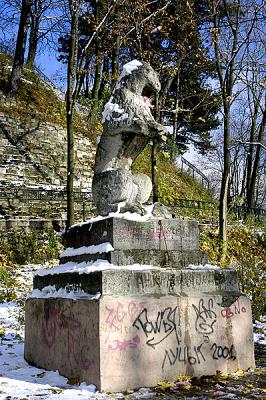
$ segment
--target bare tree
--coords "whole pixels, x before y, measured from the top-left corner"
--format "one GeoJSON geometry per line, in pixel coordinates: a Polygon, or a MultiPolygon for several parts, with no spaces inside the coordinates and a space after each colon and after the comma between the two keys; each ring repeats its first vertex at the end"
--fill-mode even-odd
{"type": "Polygon", "coordinates": [[[66,105],[67,119],[68,156],[67,169],[67,230],[74,222],[74,161],[74,134],[73,123],[74,111],[80,84],[83,74],[84,63],[86,59],[86,54],[96,38],[98,33],[107,21],[117,3],[117,0],[113,0],[109,6],[104,17],[100,20],[91,36],[87,41],[81,50],[79,61],[77,60],[78,42],[78,24],[80,11],[82,4],[82,0],[69,0],[69,10],[71,18],[70,41],[68,62],[67,83],[66,105]]]}
{"type": "Polygon", "coordinates": [[[30,14],[31,6],[31,0],[22,0],[20,19],[19,24],[16,44],[16,48],[13,62],[13,66],[10,80],[10,84],[9,95],[12,97],[16,96],[18,89],[19,81],[21,77],[24,60],[25,49],[27,37],[28,23],[28,19],[30,14]]]}
{"type": "Polygon", "coordinates": [[[230,179],[231,160],[230,153],[231,131],[231,120],[232,104],[239,94],[236,85],[239,76],[242,72],[244,67],[244,60],[246,55],[250,37],[255,25],[260,8],[257,4],[246,6],[244,1],[238,0],[231,2],[224,0],[212,0],[212,20],[213,26],[211,32],[217,73],[222,100],[223,120],[223,171],[220,195],[219,216],[219,233],[222,245],[222,256],[225,255],[227,242],[227,216],[230,179]]]}

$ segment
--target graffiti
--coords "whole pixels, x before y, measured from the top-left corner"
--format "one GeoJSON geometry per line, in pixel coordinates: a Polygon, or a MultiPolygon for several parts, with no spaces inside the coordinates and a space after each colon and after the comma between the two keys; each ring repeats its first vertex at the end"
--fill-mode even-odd
{"type": "Polygon", "coordinates": [[[119,326],[123,320],[126,314],[126,313],[122,304],[118,302],[116,306],[111,308],[110,309],[107,305],[106,308],[108,315],[105,321],[109,328],[117,331],[119,330],[119,326]]]}
{"type": "Polygon", "coordinates": [[[79,341],[77,337],[79,331],[81,327],[81,323],[71,315],[67,315],[65,311],[58,308],[50,308],[47,313],[45,318],[42,322],[42,333],[43,341],[47,347],[51,348],[56,347],[57,337],[62,337],[62,331],[64,331],[63,335],[66,337],[66,346],[68,359],[73,358],[75,362],[79,365],[84,369],[88,369],[91,365],[91,361],[85,357],[84,349],[79,350],[79,341]]]}
{"type": "Polygon", "coordinates": [[[59,329],[74,330],[80,327],[80,322],[76,320],[71,316],[66,316],[63,311],[55,308],[50,309],[47,317],[42,322],[42,327],[43,337],[45,342],[48,347],[52,347],[55,343],[57,333],[59,329]]]}
{"type": "MultiPolygon", "coordinates": [[[[119,229],[120,240],[124,240],[129,238],[132,240],[136,240],[140,241],[145,240],[162,240],[162,230],[160,226],[155,227],[152,231],[140,229],[136,226],[126,226],[119,229]]],[[[183,237],[188,237],[189,235],[186,229],[182,229],[182,227],[168,226],[164,226],[164,237],[168,240],[179,240],[181,235],[183,237]]]]}
{"type": "Polygon", "coordinates": [[[137,335],[130,340],[122,339],[124,340],[118,340],[118,339],[113,341],[113,345],[109,345],[108,348],[110,350],[115,350],[124,351],[130,348],[136,348],[140,343],[140,337],[137,335]]]}
{"type": "Polygon", "coordinates": [[[145,272],[136,275],[136,285],[139,290],[144,291],[145,289],[154,288],[155,285],[159,288],[163,288],[169,291],[169,293],[173,293],[174,292],[177,285],[180,285],[181,281],[181,274],[169,274],[157,273],[154,271],[153,273],[149,272],[145,272]]]}
{"type": "Polygon", "coordinates": [[[181,363],[193,365],[198,364],[206,360],[202,351],[202,347],[203,343],[198,346],[193,346],[193,348],[192,349],[187,346],[177,346],[174,352],[171,348],[170,350],[165,350],[165,354],[162,365],[163,370],[165,366],[167,362],[167,360],[170,366],[174,366],[177,362],[181,362],[181,363]]]}
{"type": "Polygon", "coordinates": [[[234,347],[233,343],[229,349],[227,346],[222,346],[218,345],[215,343],[213,343],[212,347],[211,345],[211,350],[213,350],[212,358],[216,360],[218,360],[221,358],[229,360],[230,359],[235,360],[236,358],[234,348],[234,347]]]}
{"type": "Polygon", "coordinates": [[[57,331],[59,326],[60,314],[59,310],[55,309],[51,309],[50,308],[48,317],[44,320],[42,322],[42,328],[43,338],[46,345],[50,348],[55,344],[56,337],[57,331]]]}
{"type": "Polygon", "coordinates": [[[156,319],[154,321],[150,320],[148,316],[148,312],[145,307],[138,316],[133,323],[133,327],[143,331],[148,339],[145,343],[153,348],[157,345],[165,340],[170,334],[175,333],[178,344],[181,343],[177,333],[176,320],[176,312],[177,308],[167,307],[162,311],[158,311],[156,319]]]}
{"type": "Polygon", "coordinates": [[[136,282],[138,289],[144,290],[145,288],[152,287],[153,283],[153,278],[151,273],[144,272],[136,275],[136,282]]]}
{"type": "Polygon", "coordinates": [[[228,319],[234,316],[242,313],[246,313],[247,310],[246,309],[243,305],[242,308],[239,303],[239,300],[238,300],[230,307],[228,307],[221,310],[221,313],[222,317],[228,319]]]}
{"type": "Polygon", "coordinates": [[[213,306],[213,299],[209,299],[208,303],[208,307],[204,305],[204,300],[200,299],[198,307],[196,305],[192,304],[196,314],[195,327],[195,328],[198,333],[205,334],[209,334],[213,333],[213,327],[216,322],[217,314],[212,310],[213,306]]]}

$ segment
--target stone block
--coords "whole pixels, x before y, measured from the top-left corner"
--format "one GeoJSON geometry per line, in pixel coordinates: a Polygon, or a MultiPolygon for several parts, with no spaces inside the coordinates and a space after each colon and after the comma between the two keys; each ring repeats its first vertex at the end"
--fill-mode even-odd
{"type": "Polygon", "coordinates": [[[188,267],[189,264],[193,264],[197,265],[202,264],[206,264],[208,260],[206,254],[199,250],[170,251],[162,250],[145,250],[130,249],[126,250],[116,250],[107,253],[85,254],[74,256],[60,258],[60,264],[63,264],[72,261],[79,263],[86,261],[92,261],[100,259],[105,260],[114,265],[120,265],[118,266],[126,265],[139,264],[181,269],[188,267]]]}
{"type": "Polygon", "coordinates": [[[136,295],[151,295],[155,297],[165,295],[180,296],[184,295],[189,296],[200,291],[204,293],[226,293],[232,295],[238,291],[237,272],[233,270],[187,270],[165,269],[155,269],[143,271],[119,270],[107,270],[81,274],[73,272],[69,273],[52,274],[41,276],[35,275],[33,285],[34,289],[42,289],[47,286],[55,286],[56,290],[63,288],[68,292],[73,291],[81,291],[92,294],[100,293],[104,296],[118,296],[122,294],[126,296],[136,295]]]}
{"type": "Polygon", "coordinates": [[[94,383],[99,390],[115,392],[146,386],[153,387],[162,379],[173,380],[179,374],[198,376],[215,374],[217,370],[224,372],[234,372],[239,368],[245,370],[254,365],[252,325],[250,301],[240,293],[230,298],[226,293],[214,294],[197,292],[192,296],[153,296],[141,295],[119,296],[115,295],[103,296],[98,300],[71,299],[43,299],[31,298],[26,301],[25,359],[31,364],[50,370],[57,370],[66,377],[79,377],[80,382],[94,383]]]}
{"type": "Polygon", "coordinates": [[[162,220],[158,219],[149,220],[144,222],[134,221],[118,218],[107,218],[102,220],[76,225],[70,228],[66,238],[67,246],[77,248],[83,246],[87,246],[110,242],[115,250],[126,250],[131,249],[146,250],[183,250],[199,250],[199,246],[198,242],[199,238],[198,226],[197,221],[173,219],[166,219],[162,220]]]}

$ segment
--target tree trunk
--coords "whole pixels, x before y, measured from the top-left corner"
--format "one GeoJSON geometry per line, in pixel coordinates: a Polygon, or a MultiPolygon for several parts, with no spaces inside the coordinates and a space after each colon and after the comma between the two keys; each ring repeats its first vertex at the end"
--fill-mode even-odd
{"type": "Polygon", "coordinates": [[[176,142],[177,138],[178,120],[179,103],[180,83],[180,66],[177,70],[176,77],[176,93],[175,106],[173,122],[173,131],[171,139],[170,158],[171,161],[175,161],[176,156],[177,152],[176,150],[177,145],[176,142]]]}
{"type": "Polygon", "coordinates": [[[24,62],[24,56],[27,36],[27,32],[28,26],[27,27],[28,18],[30,14],[31,6],[31,0],[22,0],[22,4],[20,18],[19,27],[17,37],[15,54],[14,58],[12,71],[10,81],[10,86],[9,95],[14,98],[17,94],[20,80],[22,74],[22,70],[24,62]]]}
{"type": "Polygon", "coordinates": [[[247,205],[249,202],[250,194],[250,190],[252,171],[252,167],[254,159],[254,145],[253,143],[255,139],[256,134],[255,136],[256,122],[257,118],[259,109],[259,103],[257,100],[254,106],[254,112],[251,123],[251,127],[249,139],[250,145],[249,143],[249,148],[247,156],[247,161],[246,182],[246,195],[247,205]]]}
{"type": "Polygon", "coordinates": [[[96,38],[96,66],[95,70],[94,83],[92,93],[92,118],[96,118],[98,110],[99,95],[99,91],[101,82],[101,78],[102,60],[102,53],[101,44],[99,38],[96,38]]]}
{"type": "Polygon", "coordinates": [[[74,140],[73,117],[75,102],[73,95],[75,80],[77,65],[78,32],[78,19],[80,2],[70,1],[71,22],[70,43],[68,64],[67,77],[66,111],[67,113],[67,220],[66,229],[69,229],[70,226],[74,224],[74,140]]]}
{"type": "Polygon", "coordinates": [[[260,161],[260,157],[262,146],[259,145],[259,143],[263,145],[264,143],[264,134],[266,123],[266,103],[265,106],[263,113],[262,118],[259,129],[258,140],[258,144],[256,150],[253,167],[250,182],[249,191],[247,197],[247,203],[248,211],[249,211],[254,207],[255,193],[255,189],[257,178],[260,161]]]}
{"type": "MultiPolygon", "coordinates": [[[[157,175],[157,153],[158,143],[156,139],[153,139],[152,143],[151,158],[151,172],[152,178],[153,198],[153,203],[158,202],[159,200],[158,178],[157,175]]],[[[158,122],[160,118],[158,117],[160,116],[159,109],[159,98],[158,94],[156,94],[155,101],[155,120],[158,122]]]]}
{"type": "Polygon", "coordinates": [[[219,235],[221,242],[222,250],[221,254],[221,258],[223,258],[226,252],[227,240],[227,218],[228,198],[229,192],[230,170],[230,111],[230,107],[228,103],[224,101],[224,144],[223,149],[224,153],[223,166],[223,172],[221,188],[220,194],[219,211],[219,235]]]}
{"type": "Polygon", "coordinates": [[[35,60],[37,52],[38,37],[39,25],[39,17],[33,14],[32,13],[31,18],[30,32],[29,43],[29,48],[27,60],[27,65],[29,68],[33,68],[35,63],[35,60]]]}
{"type": "Polygon", "coordinates": [[[99,94],[99,100],[102,100],[104,96],[105,93],[105,89],[108,84],[109,88],[111,84],[110,80],[109,63],[109,57],[107,56],[105,56],[103,60],[102,74],[101,85],[100,83],[99,94]]]}
{"type": "MultiPolygon", "coordinates": [[[[98,32],[95,39],[95,45],[96,65],[95,70],[94,83],[92,91],[92,119],[96,120],[98,109],[99,94],[99,90],[101,82],[102,57],[102,50],[101,41],[99,37],[98,32]]],[[[99,20],[99,11],[98,2],[96,2],[95,17],[96,23],[98,26],[99,20]]]]}
{"type": "Polygon", "coordinates": [[[115,39],[115,43],[112,55],[112,85],[114,85],[118,79],[119,75],[119,55],[121,40],[121,38],[118,34],[115,39]]]}

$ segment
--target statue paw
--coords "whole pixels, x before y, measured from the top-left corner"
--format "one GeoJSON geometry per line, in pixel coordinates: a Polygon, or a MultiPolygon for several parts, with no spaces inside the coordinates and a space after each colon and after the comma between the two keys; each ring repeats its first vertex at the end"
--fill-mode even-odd
{"type": "Polygon", "coordinates": [[[147,214],[147,212],[145,208],[139,203],[126,203],[125,206],[120,209],[120,212],[123,213],[129,212],[132,213],[136,213],[142,216],[146,214],[147,214]]]}

